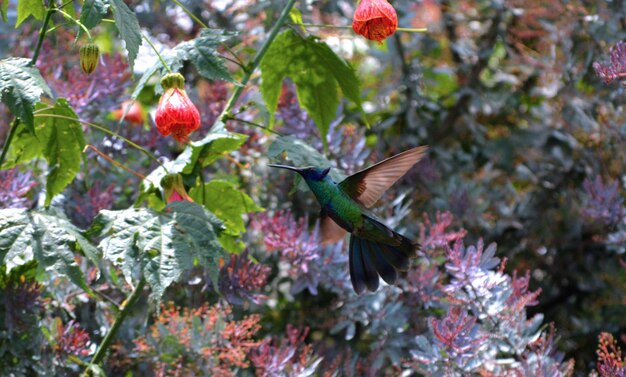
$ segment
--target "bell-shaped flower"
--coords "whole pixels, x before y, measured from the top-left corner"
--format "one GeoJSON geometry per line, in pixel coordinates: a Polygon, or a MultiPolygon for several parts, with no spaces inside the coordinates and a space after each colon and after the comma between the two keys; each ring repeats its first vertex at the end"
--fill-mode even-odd
{"type": "Polygon", "coordinates": [[[370,40],[380,42],[396,32],[398,25],[398,21],[395,9],[385,0],[361,0],[355,11],[352,28],[356,33],[361,35],[370,40]]]}
{"type": "Polygon", "coordinates": [[[158,131],[164,136],[172,135],[174,139],[181,143],[188,142],[188,135],[200,127],[200,115],[198,110],[187,95],[184,89],[184,79],[182,75],[178,73],[171,73],[162,78],[161,83],[165,91],[161,97],[156,111],[155,120],[158,131]]]}

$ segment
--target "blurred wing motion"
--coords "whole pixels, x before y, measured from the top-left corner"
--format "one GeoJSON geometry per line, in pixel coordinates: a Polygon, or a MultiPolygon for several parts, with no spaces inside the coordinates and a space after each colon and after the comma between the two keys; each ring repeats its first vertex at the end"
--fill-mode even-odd
{"type": "Polygon", "coordinates": [[[401,153],[384,160],[368,168],[356,173],[339,183],[339,187],[352,198],[366,207],[370,207],[377,202],[384,192],[400,178],[414,165],[421,160],[428,148],[427,146],[420,146],[401,153]]]}
{"type": "Polygon", "coordinates": [[[347,231],[341,227],[326,214],[322,213],[320,220],[320,232],[322,244],[328,244],[335,243],[339,241],[344,238],[347,231]]]}

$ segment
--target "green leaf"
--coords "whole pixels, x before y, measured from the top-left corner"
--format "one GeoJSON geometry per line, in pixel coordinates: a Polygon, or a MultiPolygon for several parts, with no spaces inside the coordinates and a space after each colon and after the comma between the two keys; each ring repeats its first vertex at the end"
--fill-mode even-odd
{"type": "Polygon", "coordinates": [[[84,276],[75,259],[75,253],[81,251],[96,264],[99,258],[97,250],[82,234],[81,230],[77,228],[65,217],[61,211],[52,208],[48,210],[28,212],[24,209],[6,209],[0,210],[0,263],[6,264],[9,270],[14,267],[22,265],[34,259],[43,271],[52,272],[69,277],[71,281],[88,292],[92,292],[85,280],[84,276]]]}
{"type": "Polygon", "coordinates": [[[1,17],[3,22],[8,22],[7,14],[8,6],[8,0],[0,0],[0,17],[1,17]]]}
{"type": "Polygon", "coordinates": [[[274,123],[274,117],[284,78],[289,76],[296,86],[298,98],[301,104],[307,111],[320,131],[323,143],[326,147],[326,135],[331,121],[336,118],[336,113],[339,103],[337,89],[338,85],[346,97],[356,104],[360,111],[363,111],[360,96],[359,82],[353,68],[346,62],[340,58],[324,43],[318,41],[315,37],[303,38],[293,31],[289,30],[279,35],[270,47],[260,65],[262,76],[261,90],[270,114],[270,124],[274,123]]]}
{"type": "MultiPolygon", "coordinates": [[[[200,187],[195,187],[190,190],[189,195],[193,198],[196,203],[201,203],[221,220],[223,221],[226,228],[223,235],[231,236],[236,239],[247,230],[242,215],[249,213],[263,211],[264,209],[256,205],[252,199],[245,193],[239,190],[233,183],[222,180],[213,180],[200,187]]],[[[232,248],[235,244],[229,241],[221,243],[228,251],[235,252],[242,251],[239,247],[232,248]]]]}
{"type": "MultiPolygon", "coordinates": [[[[190,174],[193,170],[196,163],[203,167],[207,166],[223,156],[224,154],[237,149],[244,144],[248,137],[247,135],[229,132],[211,132],[202,139],[190,143],[188,148],[191,148],[191,153],[190,160],[183,170],[183,173],[190,174]]],[[[217,123],[218,128],[221,122],[217,123]]]]}
{"type": "MultiPolygon", "coordinates": [[[[90,30],[97,26],[108,12],[109,4],[104,0],[85,0],[84,4],[83,4],[80,16],[80,21],[86,28],[90,30]]],[[[76,38],[79,39],[83,32],[82,28],[78,28],[78,33],[76,38]]]]}
{"type": "Polygon", "coordinates": [[[142,42],[141,30],[136,16],[122,0],[110,0],[110,4],[112,8],[116,27],[125,43],[128,54],[129,64],[132,72],[135,59],[137,56],[139,48],[142,42]]]}
{"type": "Polygon", "coordinates": [[[17,7],[17,20],[14,28],[18,28],[21,23],[25,20],[31,15],[38,20],[43,20],[46,12],[46,9],[42,0],[19,0],[17,7]]]}
{"type": "Polygon", "coordinates": [[[222,222],[200,205],[187,202],[176,202],[168,206],[165,212],[159,213],[149,209],[135,208],[118,211],[103,210],[97,217],[91,231],[99,233],[103,238],[98,247],[103,251],[103,257],[121,268],[126,279],[130,281],[142,273],[152,290],[151,298],[156,301],[160,300],[166,288],[197,264],[206,267],[215,287],[219,274],[219,260],[224,257],[225,253],[220,244],[218,238],[223,229],[222,222]]]}
{"type": "Polygon", "coordinates": [[[236,35],[236,33],[229,32],[221,30],[209,29],[202,29],[199,36],[190,43],[183,43],[176,47],[176,49],[186,50],[189,61],[195,66],[200,75],[210,80],[222,80],[233,83],[238,85],[239,83],[232,78],[225,65],[223,60],[217,53],[217,48],[220,44],[236,35]]]}
{"type": "MultiPolygon", "coordinates": [[[[172,71],[178,71],[182,66],[185,61],[189,61],[195,66],[199,74],[210,80],[224,80],[238,85],[239,83],[234,80],[228,71],[223,60],[217,53],[217,47],[224,42],[236,35],[236,33],[215,29],[202,29],[199,35],[194,39],[180,43],[172,49],[160,52],[163,58],[172,71]]],[[[161,62],[157,60],[153,65],[146,70],[138,82],[131,96],[135,100],[153,74],[154,75],[159,70],[161,77],[169,72],[163,66],[161,62]]],[[[162,90],[159,82],[156,87],[156,92],[161,94],[162,90]]]]}
{"type": "MultiPolygon", "coordinates": [[[[46,185],[46,194],[45,205],[48,206],[54,196],[62,192],[74,179],[80,169],[81,158],[85,143],[83,131],[76,115],[65,99],[59,99],[53,108],[47,109],[38,114],[38,118],[44,121],[42,127],[38,127],[36,135],[44,144],[43,154],[48,164],[48,173],[46,185]],[[59,118],[55,116],[61,116],[66,118],[59,118]]],[[[45,108],[44,104],[36,106],[38,108],[45,108]]]]}
{"type": "Polygon", "coordinates": [[[39,101],[43,92],[52,97],[51,92],[45,81],[41,76],[39,70],[35,67],[31,67],[29,59],[21,58],[9,58],[0,61],[0,100],[8,106],[12,113],[28,126],[29,131],[34,131],[33,114],[33,106],[39,101]]]}
{"type": "Polygon", "coordinates": [[[62,192],[73,180],[80,169],[82,153],[85,146],[84,134],[78,118],[65,99],[59,98],[53,108],[43,104],[37,104],[36,125],[34,135],[27,131],[21,123],[16,130],[16,137],[10,148],[4,168],[8,168],[20,163],[24,163],[39,157],[44,157],[48,164],[45,205],[48,206],[54,196],[62,192]]]}

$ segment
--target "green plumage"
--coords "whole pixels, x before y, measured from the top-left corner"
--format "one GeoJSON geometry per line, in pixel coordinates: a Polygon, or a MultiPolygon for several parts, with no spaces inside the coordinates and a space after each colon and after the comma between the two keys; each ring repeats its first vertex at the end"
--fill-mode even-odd
{"type": "Polygon", "coordinates": [[[379,286],[379,274],[388,284],[394,284],[397,278],[397,270],[404,271],[408,269],[411,259],[420,245],[389,228],[373,216],[367,208],[375,203],[381,195],[424,155],[427,147],[417,147],[392,157],[347,178],[339,183],[335,183],[328,174],[330,168],[311,167],[301,168],[279,165],[270,166],[296,171],[302,176],[317,199],[321,206],[323,242],[333,242],[342,238],[346,231],[351,233],[349,252],[351,281],[356,292],[361,293],[365,287],[374,292],[379,286]]]}

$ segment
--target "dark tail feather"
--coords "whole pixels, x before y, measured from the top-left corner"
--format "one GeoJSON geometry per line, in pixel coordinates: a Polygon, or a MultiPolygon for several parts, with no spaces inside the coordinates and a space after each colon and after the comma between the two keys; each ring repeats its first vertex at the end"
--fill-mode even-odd
{"type": "Polygon", "coordinates": [[[373,260],[375,256],[373,252],[370,248],[371,243],[366,240],[357,238],[357,242],[360,242],[363,262],[365,273],[365,283],[367,287],[370,291],[377,291],[379,284],[379,279],[377,271],[377,267],[373,260]]]}
{"type": "Polygon", "coordinates": [[[417,246],[407,241],[410,246],[411,253],[406,251],[410,247],[406,246],[398,247],[356,237],[355,235],[351,235],[350,240],[349,256],[350,274],[353,287],[358,294],[362,293],[366,287],[371,291],[375,291],[379,285],[379,275],[389,284],[395,284],[397,277],[397,270],[407,270],[409,266],[409,260],[417,246]]]}
{"type": "Polygon", "coordinates": [[[373,252],[376,269],[385,282],[391,285],[395,283],[397,278],[397,274],[396,269],[384,256],[384,254],[380,246],[374,242],[369,242],[369,248],[371,252],[373,252]]]}
{"type": "Polygon", "coordinates": [[[355,237],[351,234],[350,240],[349,253],[349,257],[350,275],[353,287],[356,293],[358,294],[362,293],[365,287],[365,272],[363,264],[362,256],[362,252],[360,248],[360,244],[355,237]]]}

